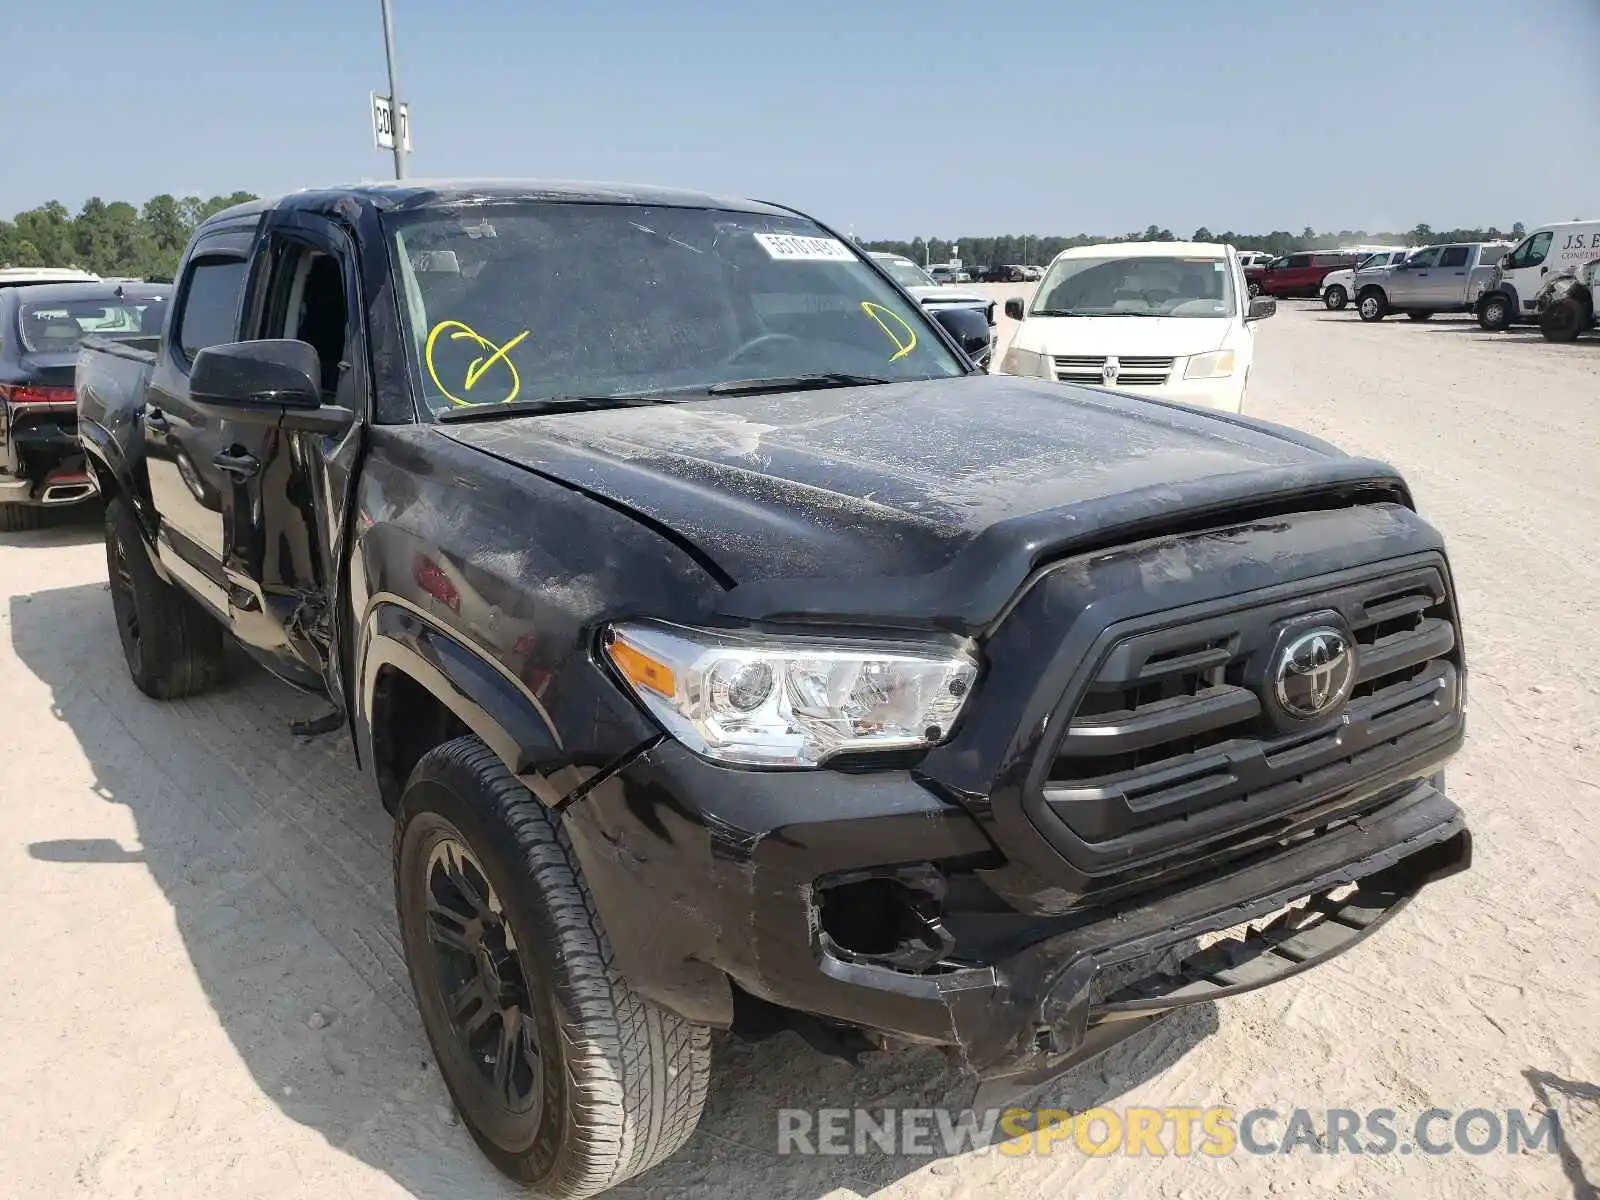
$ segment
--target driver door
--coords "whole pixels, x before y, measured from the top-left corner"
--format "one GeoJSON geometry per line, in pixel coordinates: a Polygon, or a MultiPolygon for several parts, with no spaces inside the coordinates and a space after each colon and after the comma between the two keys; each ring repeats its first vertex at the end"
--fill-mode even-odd
{"type": "MultiPolygon", "coordinates": [[[[232,628],[247,650],[273,672],[296,685],[337,695],[334,627],[338,577],[335,554],[349,466],[360,431],[360,421],[331,433],[304,428],[292,418],[233,426],[231,440],[213,460],[226,478],[222,503],[225,575],[232,628]]],[[[269,227],[257,259],[245,329],[246,338],[288,338],[308,342],[319,352],[324,406],[339,405],[360,415],[366,411],[366,382],[354,249],[344,231],[329,221],[291,212],[269,227]]]]}
{"type": "Polygon", "coordinates": [[[1431,281],[1433,269],[1436,265],[1441,251],[1441,247],[1431,247],[1415,254],[1391,273],[1386,288],[1391,304],[1396,306],[1418,304],[1425,300],[1425,292],[1431,281]]]}

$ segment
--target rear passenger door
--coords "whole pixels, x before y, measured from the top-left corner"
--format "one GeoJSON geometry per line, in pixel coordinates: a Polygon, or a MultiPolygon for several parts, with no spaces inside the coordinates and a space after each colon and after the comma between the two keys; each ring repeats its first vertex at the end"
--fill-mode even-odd
{"type": "Polygon", "coordinates": [[[1425,301],[1441,309],[1465,304],[1468,278],[1474,248],[1471,244],[1448,245],[1442,249],[1437,265],[1430,270],[1429,286],[1423,289],[1422,296],[1425,301]]]}
{"type": "Polygon", "coordinates": [[[218,413],[191,402],[188,377],[196,354],[205,347],[235,341],[254,230],[253,225],[206,234],[194,244],[178,283],[170,332],[160,347],[140,417],[150,490],[159,518],[158,555],[187,588],[220,612],[227,611],[222,571],[223,545],[222,496],[225,478],[212,461],[228,436],[218,413]]]}

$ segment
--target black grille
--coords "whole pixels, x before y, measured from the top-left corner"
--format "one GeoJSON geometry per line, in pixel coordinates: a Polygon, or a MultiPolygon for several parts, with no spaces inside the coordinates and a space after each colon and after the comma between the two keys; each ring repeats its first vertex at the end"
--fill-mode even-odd
{"type": "Polygon", "coordinates": [[[1314,580],[1297,596],[1251,607],[1142,626],[1113,640],[1078,700],[1051,719],[1060,732],[1043,743],[1049,762],[1042,799],[1076,837],[1101,852],[1095,857],[1129,864],[1210,842],[1316,806],[1383,778],[1459,734],[1461,673],[1455,617],[1442,569],[1426,564],[1395,574],[1319,588],[1314,580]],[[1270,661],[1284,629],[1334,612],[1354,635],[1359,662],[1351,700],[1329,718],[1286,732],[1272,721],[1261,700],[1270,661]]]}

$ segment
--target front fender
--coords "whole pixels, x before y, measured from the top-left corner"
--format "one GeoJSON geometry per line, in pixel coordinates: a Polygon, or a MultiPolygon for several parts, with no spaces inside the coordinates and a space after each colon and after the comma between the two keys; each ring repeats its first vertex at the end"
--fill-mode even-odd
{"type": "Polygon", "coordinates": [[[1477,303],[1479,307],[1492,296],[1497,294],[1505,297],[1508,301],[1514,314],[1520,314],[1522,310],[1521,299],[1515,286],[1508,282],[1493,283],[1478,299],[1477,303]]]}
{"type": "Polygon", "coordinates": [[[572,788],[561,776],[569,764],[560,739],[539,702],[519,681],[399,597],[375,598],[363,623],[357,647],[355,738],[362,763],[374,763],[372,717],[379,676],[385,667],[395,667],[424,688],[492,749],[529,790],[547,805],[557,805],[572,788]]]}
{"type": "Polygon", "coordinates": [[[1561,276],[1546,283],[1536,299],[1536,307],[1541,311],[1556,301],[1572,297],[1587,303],[1588,289],[1574,276],[1561,276]]]}

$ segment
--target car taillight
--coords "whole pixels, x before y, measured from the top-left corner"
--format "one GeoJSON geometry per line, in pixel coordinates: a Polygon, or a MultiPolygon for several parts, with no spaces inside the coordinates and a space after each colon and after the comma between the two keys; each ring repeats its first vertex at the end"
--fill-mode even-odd
{"type": "Polygon", "coordinates": [[[15,405],[73,403],[75,399],[74,389],[69,386],[50,386],[23,384],[0,384],[0,399],[15,405]]]}

